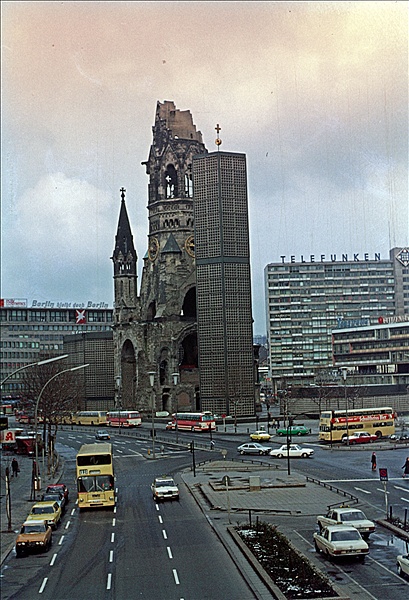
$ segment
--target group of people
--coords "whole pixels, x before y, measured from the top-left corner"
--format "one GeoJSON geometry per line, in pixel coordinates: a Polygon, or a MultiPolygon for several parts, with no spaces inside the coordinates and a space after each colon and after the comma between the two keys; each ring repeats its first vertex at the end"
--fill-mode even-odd
{"type": "MultiPolygon", "coordinates": [[[[402,465],[403,473],[403,478],[404,478],[409,475],[409,457],[407,457],[403,466],[402,465]]],[[[371,458],[371,463],[372,471],[375,471],[377,466],[377,459],[376,454],[377,453],[373,452],[371,458]]]]}

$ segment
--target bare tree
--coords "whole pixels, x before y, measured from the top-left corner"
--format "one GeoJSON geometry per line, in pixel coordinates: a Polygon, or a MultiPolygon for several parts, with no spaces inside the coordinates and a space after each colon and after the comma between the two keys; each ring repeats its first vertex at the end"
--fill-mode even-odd
{"type": "Polygon", "coordinates": [[[26,396],[25,407],[33,416],[38,401],[37,422],[43,425],[43,438],[46,443],[48,462],[48,473],[54,468],[56,458],[54,449],[56,437],[59,425],[76,410],[83,393],[81,382],[76,373],[66,372],[55,378],[59,372],[66,370],[56,363],[48,363],[26,372],[24,378],[24,385],[26,396]]]}

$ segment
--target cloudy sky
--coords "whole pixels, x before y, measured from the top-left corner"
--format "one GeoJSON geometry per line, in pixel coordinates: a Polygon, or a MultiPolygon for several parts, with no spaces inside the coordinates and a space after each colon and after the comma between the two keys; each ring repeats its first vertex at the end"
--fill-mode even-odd
{"type": "Polygon", "coordinates": [[[125,186],[127,206],[141,267],[147,244],[147,176],[141,162],[148,158],[157,101],[173,100],[179,110],[189,109],[208,149],[214,151],[215,125],[221,125],[222,150],[247,154],[255,334],[265,334],[264,265],[281,260],[280,256],[320,254],[380,252],[386,260],[391,247],[408,245],[408,2],[10,2],[2,0],[2,222],[1,239],[2,297],[54,302],[113,302],[112,255],[120,205],[120,187],[125,186]]]}

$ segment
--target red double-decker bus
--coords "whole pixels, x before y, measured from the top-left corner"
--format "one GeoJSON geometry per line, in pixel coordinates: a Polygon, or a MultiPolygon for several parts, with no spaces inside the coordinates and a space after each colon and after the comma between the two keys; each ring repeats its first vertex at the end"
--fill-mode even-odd
{"type": "Polygon", "coordinates": [[[169,429],[175,430],[177,425],[178,430],[188,430],[194,432],[200,432],[214,430],[216,427],[214,416],[211,412],[179,412],[172,415],[172,421],[169,429]]]}

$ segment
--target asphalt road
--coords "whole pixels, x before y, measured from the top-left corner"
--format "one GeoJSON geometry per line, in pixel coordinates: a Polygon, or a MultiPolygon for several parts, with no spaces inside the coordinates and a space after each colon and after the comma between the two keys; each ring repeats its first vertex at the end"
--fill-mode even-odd
{"type": "MultiPolygon", "coordinates": [[[[165,439],[172,440],[172,434],[166,433],[157,446],[157,452],[164,455],[156,461],[146,459],[152,447],[151,440],[130,438],[117,432],[112,436],[115,450],[118,499],[116,511],[91,511],[80,513],[74,503],[74,492],[61,526],[54,535],[54,545],[49,553],[17,560],[12,553],[3,567],[2,600],[31,600],[41,594],[41,598],[59,600],[127,599],[131,598],[191,600],[246,600],[254,597],[200,510],[189,493],[182,494],[181,502],[156,505],[151,498],[150,484],[155,474],[176,473],[192,464],[192,455],[185,450],[192,434],[179,433],[180,446],[168,445],[165,439]]],[[[409,585],[396,575],[395,559],[397,554],[405,551],[405,543],[380,527],[370,540],[370,554],[365,564],[336,565],[315,554],[312,544],[312,534],[315,529],[315,518],[274,517],[275,521],[292,541],[299,548],[336,582],[353,581],[361,592],[357,599],[400,600],[408,595],[409,585]]],[[[370,455],[373,448],[333,449],[319,447],[313,437],[296,441],[315,448],[314,459],[293,459],[290,465],[293,470],[334,484],[356,495],[368,517],[374,519],[385,515],[385,492],[377,474],[370,471],[370,455]]],[[[378,466],[386,467],[390,476],[387,487],[388,506],[402,513],[409,507],[409,482],[402,480],[400,468],[407,453],[406,449],[395,450],[386,446],[378,451],[378,466]]],[[[65,461],[64,481],[74,490],[76,452],[82,443],[92,441],[92,434],[84,429],[59,433],[59,449],[65,461]]],[[[249,438],[244,434],[232,437],[221,432],[215,436],[215,455],[224,447],[230,457],[237,457],[236,446],[249,438]]],[[[195,435],[197,445],[195,456],[197,463],[209,457],[208,440],[195,435]]],[[[286,460],[279,465],[286,469],[286,460]]],[[[272,462],[267,456],[263,461],[272,462]]]]}

